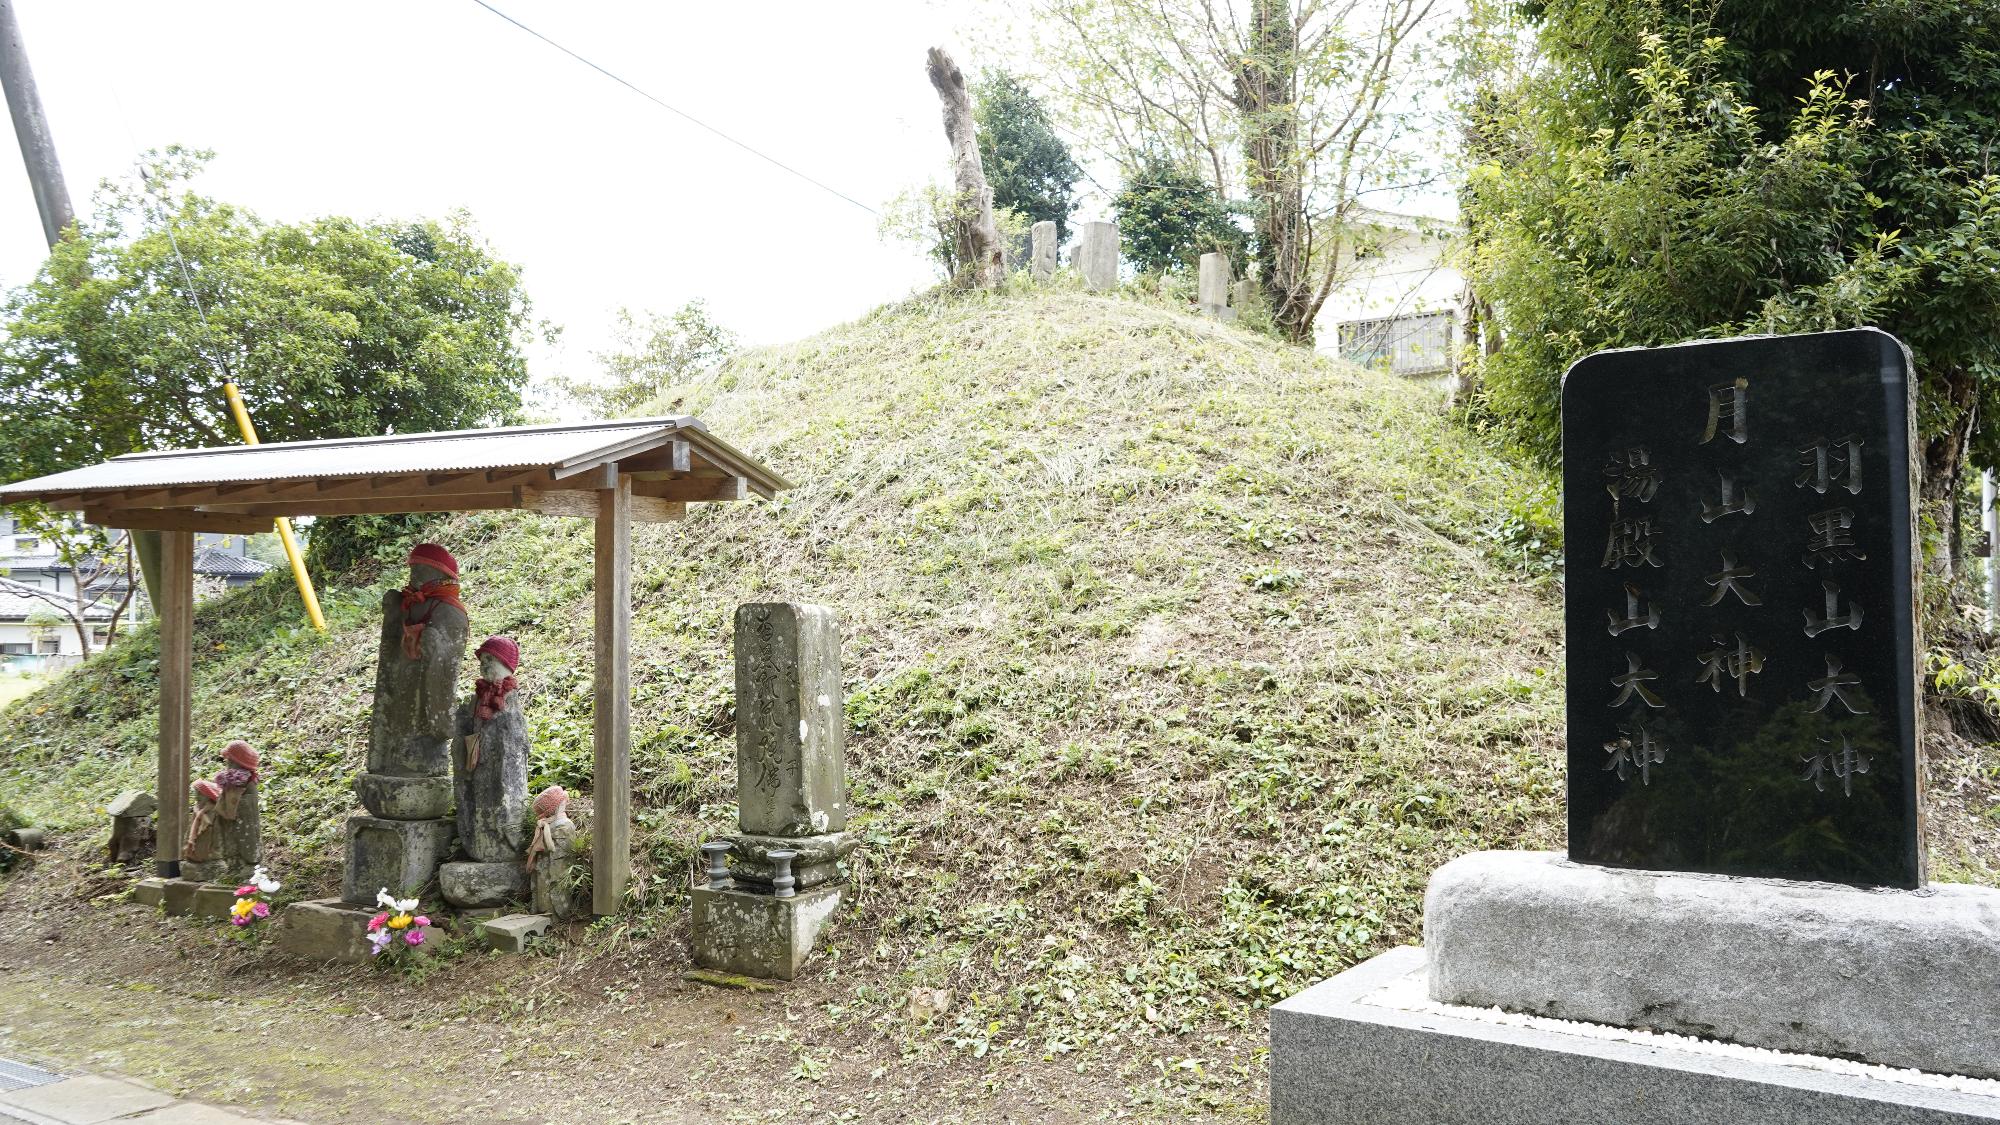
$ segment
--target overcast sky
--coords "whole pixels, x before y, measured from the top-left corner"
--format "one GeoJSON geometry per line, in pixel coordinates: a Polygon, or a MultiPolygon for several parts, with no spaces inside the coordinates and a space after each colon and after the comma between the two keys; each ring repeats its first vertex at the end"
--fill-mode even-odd
{"type": "MultiPolygon", "coordinates": [[[[929,283],[932,272],[914,248],[879,240],[876,216],[781,171],[646,101],[466,0],[351,0],[310,4],[242,1],[16,0],[17,12],[76,208],[83,213],[100,178],[129,171],[139,150],[177,142],[218,152],[199,189],[279,220],[335,213],[366,217],[436,216],[464,207],[502,256],[521,265],[538,313],[565,328],[563,345],[535,355],[535,368],[587,372],[617,307],[665,310],[704,296],[718,319],[752,343],[785,341],[842,321],[929,283]]],[[[948,151],[922,57],[934,42],[963,50],[944,7],[921,0],[870,0],[865,4],[775,0],[753,4],[492,0],[495,6],[673,104],[876,209],[904,187],[945,172],[948,151]]],[[[0,286],[31,279],[47,249],[10,129],[0,147],[0,286]]]]}

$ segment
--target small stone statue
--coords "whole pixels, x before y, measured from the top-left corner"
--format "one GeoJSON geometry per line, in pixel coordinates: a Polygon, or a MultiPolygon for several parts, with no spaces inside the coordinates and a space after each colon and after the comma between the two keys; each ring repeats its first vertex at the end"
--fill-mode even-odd
{"type": "Polygon", "coordinates": [[[227,744],[221,756],[225,766],[211,778],[194,783],[195,810],[183,850],[181,874],[184,879],[208,882],[238,882],[249,875],[260,861],[261,825],[258,792],[260,756],[246,741],[236,739],[227,744]]]}
{"type": "Polygon", "coordinates": [[[526,896],[529,874],[520,862],[528,840],[526,821],[528,809],[528,740],[514,673],[520,662],[518,644],[509,638],[495,635],[483,642],[476,652],[481,671],[471,698],[461,703],[457,713],[458,738],[454,756],[457,835],[467,859],[444,864],[439,877],[446,900],[463,909],[494,907],[526,896]]]}
{"type": "Polygon", "coordinates": [[[452,798],[451,749],[457,677],[468,638],[467,614],[460,597],[457,562],[444,547],[426,542],[411,550],[409,585],[385,594],[366,772],[355,782],[358,796],[371,815],[398,820],[442,818],[449,814],[452,798]]]}
{"type": "Polygon", "coordinates": [[[112,821],[112,830],[107,853],[110,862],[120,864],[142,862],[151,855],[155,844],[154,816],[158,803],[151,793],[137,790],[129,790],[120,794],[107,809],[112,821]]]}
{"type": "Polygon", "coordinates": [[[561,786],[550,786],[537,796],[533,807],[536,821],[528,847],[525,865],[532,878],[532,903],[534,911],[560,918],[576,917],[583,905],[571,875],[576,827],[567,814],[568,794],[561,786]]]}
{"type": "Polygon", "coordinates": [[[461,847],[472,860],[483,862],[512,862],[521,856],[527,843],[525,819],[528,807],[528,742],[516,678],[520,657],[518,643],[504,636],[489,637],[475,652],[481,671],[472,698],[461,704],[457,713],[460,739],[456,788],[458,829],[461,847]]]}

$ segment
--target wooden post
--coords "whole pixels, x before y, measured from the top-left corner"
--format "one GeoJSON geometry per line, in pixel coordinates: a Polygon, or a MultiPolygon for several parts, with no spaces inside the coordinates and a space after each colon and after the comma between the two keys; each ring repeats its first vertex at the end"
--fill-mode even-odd
{"type": "Polygon", "coordinates": [[[630,694],[629,653],[631,606],[630,572],[631,480],[622,474],[614,474],[611,487],[599,489],[595,533],[595,622],[593,812],[593,913],[602,916],[620,912],[630,877],[630,694]]]}
{"type": "Polygon", "coordinates": [[[159,658],[158,815],[156,854],[159,875],[177,877],[186,828],[191,726],[191,682],[195,533],[183,529],[162,532],[161,586],[158,613],[159,658]]]}

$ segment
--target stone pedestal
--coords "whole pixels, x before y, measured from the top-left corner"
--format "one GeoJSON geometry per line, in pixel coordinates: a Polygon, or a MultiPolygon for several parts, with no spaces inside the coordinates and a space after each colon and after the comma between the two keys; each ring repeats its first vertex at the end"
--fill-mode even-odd
{"type": "Polygon", "coordinates": [[[1486,852],[1461,857],[1435,872],[1425,900],[1425,941],[1431,959],[1430,996],[1436,1001],[1720,1039],[1770,1049],[1845,1057],[1890,1066],[2000,1080],[2000,889],[1941,884],[1922,891],[1877,890],[1790,881],[1613,869],[1573,863],[1553,853],[1486,852]]]}
{"type": "Polygon", "coordinates": [[[800,890],[840,880],[840,864],[857,846],[858,838],[852,831],[830,834],[796,837],[774,836],[742,833],[732,837],[735,847],[730,858],[730,873],[734,879],[766,894],[772,889],[775,866],[768,856],[773,849],[797,852],[790,865],[795,887],[800,890]]]}
{"type": "Polygon", "coordinates": [[[1081,225],[1078,245],[1072,260],[1082,274],[1088,289],[1098,291],[1114,289],[1118,284],[1120,245],[1118,227],[1112,222],[1088,222],[1081,225]]]}
{"type": "Polygon", "coordinates": [[[1657,1037],[1637,1041],[1612,1039],[1567,1025],[1512,1026],[1470,1009],[1413,1009],[1395,998],[1424,998],[1424,950],[1404,946],[1365,962],[1274,1007],[1271,1013],[1271,1125],[1688,1125],[1695,1122],[1821,1125],[1965,1125],[2000,1122],[2000,1097],[1843,1072],[1836,1061],[1781,1054],[1758,1054],[1657,1037]]]}
{"type": "MultiPolygon", "coordinates": [[[[363,963],[371,960],[371,948],[367,935],[367,923],[380,909],[374,906],[363,907],[333,899],[294,902],[278,914],[273,924],[272,935],[279,951],[311,960],[331,960],[352,963],[363,963]]],[[[422,927],[427,945],[413,952],[421,952],[440,936],[435,927],[422,927]]]]}
{"type": "Polygon", "coordinates": [[[438,879],[441,894],[451,905],[465,909],[491,908],[528,900],[529,894],[529,876],[518,859],[496,862],[462,861],[446,862],[439,868],[438,879]]]}
{"type": "Polygon", "coordinates": [[[479,925],[479,933],[495,951],[514,953],[525,952],[530,942],[537,937],[546,937],[553,921],[546,914],[511,914],[487,920],[479,925]]]}
{"type": "Polygon", "coordinates": [[[204,884],[198,880],[184,878],[162,879],[161,907],[168,916],[186,916],[193,912],[196,893],[204,884]]]}
{"type": "Polygon", "coordinates": [[[842,885],[821,886],[785,899],[733,889],[715,890],[702,886],[691,889],[693,908],[693,958],[700,967],[752,977],[787,980],[795,979],[822,928],[841,902],[842,885]]]}
{"type": "Polygon", "coordinates": [[[1058,251],[1058,227],[1054,221],[1044,220],[1033,224],[1030,231],[1030,269],[1035,280],[1043,281],[1051,278],[1057,269],[1058,251]]]}
{"type": "Polygon", "coordinates": [[[399,897],[423,894],[430,886],[441,863],[450,855],[456,833],[455,822],[449,819],[403,820],[357,815],[348,819],[346,830],[346,862],[341,899],[354,906],[373,907],[381,889],[399,897]]]}

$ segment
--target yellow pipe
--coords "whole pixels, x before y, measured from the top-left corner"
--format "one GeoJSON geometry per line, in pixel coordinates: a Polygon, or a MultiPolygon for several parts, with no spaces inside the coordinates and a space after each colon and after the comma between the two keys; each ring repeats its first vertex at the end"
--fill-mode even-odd
{"type": "MultiPolygon", "coordinates": [[[[277,517],[274,522],[310,620],[316,631],[326,632],[327,626],[289,520],[284,517],[277,517]]],[[[258,445],[259,441],[239,390],[232,381],[226,381],[224,387],[225,397],[247,445],[258,445]]]]}

